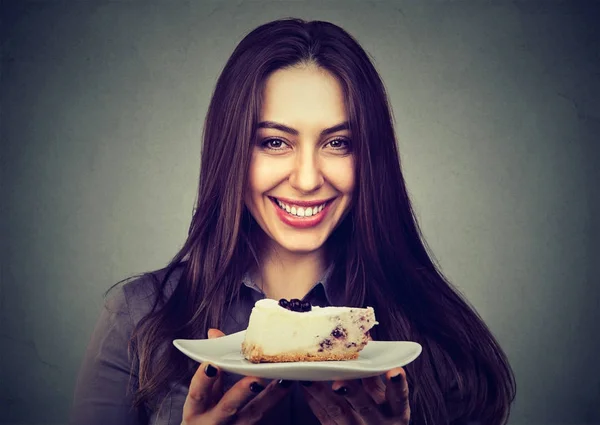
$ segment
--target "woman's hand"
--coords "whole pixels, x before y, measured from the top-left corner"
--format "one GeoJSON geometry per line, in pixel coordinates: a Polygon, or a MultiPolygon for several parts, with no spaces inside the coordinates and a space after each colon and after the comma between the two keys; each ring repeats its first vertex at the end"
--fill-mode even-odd
{"type": "Polygon", "coordinates": [[[401,368],[391,369],[386,374],[386,381],[385,385],[378,376],[357,381],[335,381],[331,387],[322,382],[303,383],[307,401],[313,412],[323,425],[408,425],[410,418],[409,391],[405,371],[401,368]]]}
{"type": "MultiPolygon", "coordinates": [[[[191,381],[183,410],[182,425],[251,424],[258,423],[267,411],[277,404],[288,392],[291,381],[273,381],[267,385],[264,380],[251,377],[244,377],[230,388],[226,393],[222,392],[221,372],[214,366],[204,362],[198,368],[191,381]]],[[[213,338],[224,336],[223,332],[211,328],[208,337],[213,338]]]]}

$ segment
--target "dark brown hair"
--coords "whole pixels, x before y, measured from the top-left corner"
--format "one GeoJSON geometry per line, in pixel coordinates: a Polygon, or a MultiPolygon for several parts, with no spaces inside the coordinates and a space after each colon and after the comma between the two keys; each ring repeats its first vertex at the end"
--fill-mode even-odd
{"type": "Polygon", "coordinates": [[[365,52],[353,38],[341,28],[328,22],[287,19],[267,23],[249,33],[239,44],[226,64],[217,82],[205,122],[197,204],[186,242],[168,266],[164,278],[156,282],[157,293],[162,293],[169,277],[177,267],[183,271],[172,294],[165,299],[157,297],[154,309],[135,329],[130,348],[140,361],[136,404],[150,406],[158,403],[174,379],[189,379],[194,366],[169,343],[175,338],[204,338],[209,327],[219,327],[226,308],[239,294],[242,275],[256,263],[260,253],[259,232],[243,201],[250,158],[261,107],[261,94],[266,79],[275,70],[300,64],[315,64],[336,76],[344,91],[356,164],[356,187],[351,211],[327,241],[327,247],[334,264],[332,284],[345,288],[344,305],[374,307],[380,324],[372,336],[382,340],[413,340],[423,344],[422,356],[406,367],[411,391],[412,424],[447,425],[455,416],[488,424],[505,424],[515,393],[515,382],[509,363],[494,337],[478,315],[446,280],[428,254],[414,215],[402,175],[390,110],[382,81],[365,52]]]}

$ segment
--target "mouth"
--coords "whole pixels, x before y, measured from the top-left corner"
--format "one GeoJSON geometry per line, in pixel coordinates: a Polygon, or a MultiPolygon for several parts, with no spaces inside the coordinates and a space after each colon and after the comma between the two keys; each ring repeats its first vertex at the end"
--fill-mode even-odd
{"type": "Polygon", "coordinates": [[[278,216],[284,223],[293,227],[303,228],[316,226],[321,222],[326,215],[329,207],[335,198],[331,198],[326,200],[310,201],[296,201],[272,197],[269,197],[275,207],[278,216]]]}
{"type": "Polygon", "coordinates": [[[310,217],[318,215],[329,204],[334,200],[332,199],[314,202],[296,201],[283,200],[273,197],[269,197],[277,206],[278,208],[292,216],[301,218],[304,217],[310,217]]]}

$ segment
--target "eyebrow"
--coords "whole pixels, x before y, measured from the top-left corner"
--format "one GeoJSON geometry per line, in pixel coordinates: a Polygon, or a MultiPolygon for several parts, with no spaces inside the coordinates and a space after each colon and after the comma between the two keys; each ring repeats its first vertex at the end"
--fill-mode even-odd
{"type": "MultiPolygon", "coordinates": [[[[295,129],[285,125],[276,122],[270,121],[263,121],[258,124],[258,128],[265,128],[276,129],[287,133],[293,135],[298,135],[299,131],[295,129]]],[[[324,136],[340,131],[349,129],[349,125],[347,121],[328,128],[322,130],[320,135],[324,136]]]]}

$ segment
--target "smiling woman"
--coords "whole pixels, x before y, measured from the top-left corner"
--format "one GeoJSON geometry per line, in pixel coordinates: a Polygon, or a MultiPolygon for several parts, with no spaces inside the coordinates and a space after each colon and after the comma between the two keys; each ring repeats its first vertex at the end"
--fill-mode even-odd
{"type": "Polygon", "coordinates": [[[73,424],[215,424],[219,423],[314,424],[476,424],[497,425],[506,423],[515,391],[513,374],[502,350],[479,316],[446,280],[430,259],[419,231],[403,179],[391,117],[383,84],[364,50],[346,31],[328,22],[288,19],[266,23],[248,34],[235,49],[218,80],[205,122],[198,200],[186,242],[167,267],[116,286],[100,318],[80,372],[72,416],[73,424]],[[294,298],[315,306],[373,307],[379,324],[372,332],[374,340],[415,341],[424,347],[421,357],[404,368],[393,368],[380,377],[329,384],[264,380],[225,373],[211,364],[196,365],[171,346],[174,339],[212,338],[246,329],[252,307],[263,298],[294,298]]]}

